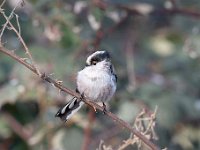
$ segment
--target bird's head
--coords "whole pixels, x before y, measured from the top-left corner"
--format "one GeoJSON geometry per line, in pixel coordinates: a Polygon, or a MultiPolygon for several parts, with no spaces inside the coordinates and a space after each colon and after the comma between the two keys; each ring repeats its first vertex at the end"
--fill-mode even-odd
{"type": "Polygon", "coordinates": [[[110,58],[111,60],[110,55],[107,51],[97,51],[95,52],[89,56],[88,57],[86,61],[86,66],[89,66],[96,65],[101,62],[105,61],[106,62],[110,62],[110,58]]]}

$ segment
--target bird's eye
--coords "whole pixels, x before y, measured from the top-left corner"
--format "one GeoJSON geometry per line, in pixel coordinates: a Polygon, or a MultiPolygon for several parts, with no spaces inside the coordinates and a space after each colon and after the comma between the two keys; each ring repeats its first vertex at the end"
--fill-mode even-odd
{"type": "Polygon", "coordinates": [[[97,61],[92,61],[92,65],[96,65],[97,61]]]}

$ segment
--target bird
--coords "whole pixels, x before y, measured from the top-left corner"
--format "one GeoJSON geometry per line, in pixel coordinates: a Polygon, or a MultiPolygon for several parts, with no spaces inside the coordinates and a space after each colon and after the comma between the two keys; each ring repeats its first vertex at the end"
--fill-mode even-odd
{"type": "MultiPolygon", "coordinates": [[[[82,95],[80,96],[94,102],[101,102],[103,105],[104,110],[103,108],[104,114],[106,110],[106,105],[105,103],[109,101],[113,96],[116,90],[117,84],[117,76],[115,72],[115,70],[111,62],[111,57],[108,51],[96,51],[87,57],[85,67],[77,73],[76,82],[76,92],[82,95]]],[[[58,117],[65,122],[70,119],[73,115],[75,113],[80,109],[83,104],[84,106],[84,102],[79,99],[75,97],[74,97],[62,107],[59,109],[55,116],[56,117],[58,117]]]]}

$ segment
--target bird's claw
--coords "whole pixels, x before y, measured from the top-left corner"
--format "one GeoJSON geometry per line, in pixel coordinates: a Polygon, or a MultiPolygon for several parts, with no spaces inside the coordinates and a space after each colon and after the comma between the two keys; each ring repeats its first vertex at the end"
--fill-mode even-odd
{"type": "Polygon", "coordinates": [[[93,110],[94,108],[95,113],[97,113],[97,111],[95,107],[96,106],[92,106],[93,110]]]}
{"type": "Polygon", "coordinates": [[[106,105],[103,101],[103,114],[105,114],[107,110],[106,107],[106,105]]]}

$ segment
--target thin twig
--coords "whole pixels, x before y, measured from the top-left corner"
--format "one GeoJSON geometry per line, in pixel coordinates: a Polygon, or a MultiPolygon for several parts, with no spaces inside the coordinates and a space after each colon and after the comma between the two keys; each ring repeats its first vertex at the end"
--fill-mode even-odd
{"type": "MultiPolygon", "coordinates": [[[[13,52],[7,49],[1,44],[0,45],[0,51],[14,59],[29,69],[41,78],[56,87],[61,91],[63,91],[67,93],[80,99],[81,97],[81,95],[69,89],[62,85],[62,83],[58,82],[58,81],[51,78],[47,75],[44,73],[40,73],[40,72],[33,60],[32,56],[29,50],[20,33],[19,22],[17,23],[19,30],[19,32],[10,21],[10,18],[6,16],[4,12],[2,10],[1,12],[6,20],[7,23],[6,23],[5,27],[8,27],[8,23],[10,27],[16,34],[23,46],[26,54],[28,55],[30,60],[31,60],[31,64],[26,61],[26,58],[24,59],[20,57],[13,52]]],[[[147,145],[152,149],[155,150],[159,150],[159,148],[150,141],[143,135],[140,132],[133,128],[127,123],[109,111],[106,111],[105,114],[109,117],[115,122],[119,124],[121,127],[126,128],[131,132],[137,136],[139,138],[147,145]]],[[[93,102],[88,99],[82,99],[85,103],[103,112],[104,110],[104,108],[93,102]]],[[[13,10],[11,15],[12,16],[14,12],[14,10],[13,10]]],[[[111,32],[112,32],[112,30],[108,31],[111,32]]],[[[16,20],[18,21],[18,17],[16,20]]]]}
{"type": "MultiPolygon", "coordinates": [[[[81,95],[77,93],[76,92],[69,89],[56,81],[48,76],[44,73],[40,76],[33,65],[30,64],[23,60],[18,56],[9,50],[1,46],[0,47],[0,51],[14,59],[20,63],[25,66],[33,72],[44,80],[50,83],[61,90],[67,93],[80,99],[81,97],[81,95]]],[[[130,124],[126,123],[126,122],[119,118],[114,114],[109,111],[106,111],[105,114],[115,122],[121,126],[122,127],[127,129],[139,138],[148,146],[153,150],[160,150],[160,148],[158,147],[150,141],[143,135],[138,131],[136,129],[132,128],[130,124]]],[[[86,104],[91,106],[103,112],[104,110],[104,108],[88,99],[82,99],[86,104]]]]}
{"type": "MultiPolygon", "coordinates": [[[[156,105],[155,111],[151,116],[149,119],[150,119],[150,121],[147,127],[145,132],[143,133],[146,134],[151,130],[153,125],[155,121],[155,119],[157,112],[157,107],[156,105]]],[[[144,117],[144,119],[145,119],[145,118],[144,117]]]]}
{"type": "MultiPolygon", "coordinates": [[[[18,6],[14,7],[10,14],[7,18],[6,21],[3,26],[1,30],[0,37],[0,45],[2,42],[2,37],[4,32],[6,28],[9,23],[10,20],[13,16],[14,12],[17,7],[18,6]]],[[[5,16],[5,12],[3,11],[1,11],[1,13],[4,17],[5,16]]]]}
{"type": "MultiPolygon", "coordinates": [[[[10,21],[10,16],[11,16],[15,13],[14,12],[18,5],[12,10],[12,11],[10,15],[9,17],[6,16],[4,11],[0,13],[4,16],[4,17],[6,20],[6,25],[2,26],[4,27],[5,26],[6,28],[8,23],[11,28],[15,33],[19,39],[23,46],[25,51],[25,54],[27,54],[30,60],[33,65],[33,66],[37,72],[38,75],[41,76],[41,74],[37,66],[36,67],[36,63],[34,61],[29,49],[26,44],[22,37],[21,38],[21,33],[19,33],[21,32],[19,21],[18,23],[18,18],[16,19],[18,27],[20,28],[18,29],[20,32],[17,31],[17,30],[14,26],[10,21]]],[[[1,39],[2,35],[0,35],[0,39],[1,39]]],[[[1,42],[0,40],[0,46],[1,44],[2,46],[1,42]]],[[[2,34],[4,33],[2,32],[1,32],[2,34]]]]}
{"type": "MultiPolygon", "coordinates": [[[[145,110],[143,108],[142,110],[137,116],[134,122],[134,124],[133,126],[145,136],[149,139],[157,139],[157,137],[154,131],[155,125],[155,118],[157,111],[157,105],[154,112],[154,113],[149,116],[145,110]],[[149,119],[146,119],[147,118],[149,119]]],[[[142,148],[142,143],[140,139],[141,138],[136,137],[135,135],[131,133],[129,138],[123,142],[123,144],[119,146],[118,150],[122,150],[129,146],[130,145],[138,144],[137,145],[139,150],[140,149],[142,148]]]]}
{"type": "Polygon", "coordinates": [[[0,6],[0,10],[1,10],[6,1],[7,0],[3,0],[3,1],[0,6]]]}
{"type": "Polygon", "coordinates": [[[19,22],[19,16],[16,14],[15,13],[16,19],[16,20],[18,28],[18,32],[21,36],[21,28],[19,22]]]}

